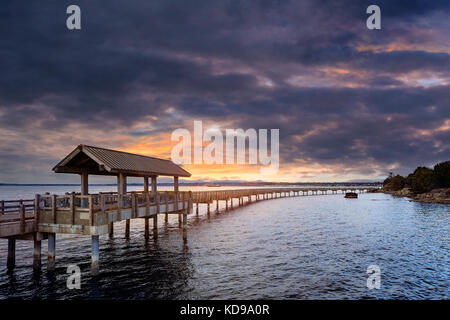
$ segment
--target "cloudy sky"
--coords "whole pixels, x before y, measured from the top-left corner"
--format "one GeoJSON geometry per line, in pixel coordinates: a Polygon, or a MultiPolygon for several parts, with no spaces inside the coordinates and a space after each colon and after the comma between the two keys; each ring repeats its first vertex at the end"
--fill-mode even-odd
{"type": "Polygon", "coordinates": [[[280,128],[280,170],[276,176],[262,178],[256,166],[188,166],[195,179],[228,179],[290,181],[343,181],[357,179],[381,179],[390,171],[405,174],[419,165],[430,165],[450,159],[450,1],[361,1],[205,0],[49,1],[1,1],[0,8],[0,182],[78,182],[78,177],[51,173],[51,167],[76,146],[82,143],[168,158],[174,142],[170,141],[171,132],[178,127],[191,128],[194,120],[203,120],[204,126],[213,125],[223,128],[280,128]],[[82,14],[82,31],[69,31],[66,27],[66,7],[72,4],[80,5],[82,14]],[[365,10],[371,3],[381,6],[382,30],[367,30],[365,10]]]}

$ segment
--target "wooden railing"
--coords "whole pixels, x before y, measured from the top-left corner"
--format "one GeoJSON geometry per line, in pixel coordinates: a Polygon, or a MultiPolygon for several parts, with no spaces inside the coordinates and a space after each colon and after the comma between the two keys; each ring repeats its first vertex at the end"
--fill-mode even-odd
{"type": "Polygon", "coordinates": [[[15,224],[18,228],[18,233],[23,235],[26,231],[26,223],[35,220],[34,207],[34,200],[2,200],[0,203],[0,224],[6,225],[10,225],[15,224]]]}
{"type": "Polygon", "coordinates": [[[290,195],[304,195],[333,192],[332,193],[352,191],[364,191],[368,189],[363,187],[338,187],[336,188],[260,188],[207,191],[182,191],[178,192],[170,191],[160,191],[155,194],[151,192],[128,192],[122,195],[115,192],[107,192],[95,194],[83,195],[79,193],[73,193],[62,195],[38,194],[34,200],[6,200],[0,201],[0,238],[4,232],[9,235],[14,229],[16,234],[35,231],[40,224],[53,225],[59,224],[68,225],[84,225],[91,226],[104,225],[106,220],[110,222],[109,213],[114,216],[113,220],[128,219],[151,216],[160,213],[178,213],[184,211],[191,213],[192,204],[207,203],[246,197],[260,199],[260,195],[265,195],[264,199],[275,198],[277,194],[284,193],[283,196],[290,195]]]}
{"type": "Polygon", "coordinates": [[[129,192],[124,194],[112,193],[103,193],[84,195],[74,193],[63,195],[37,195],[36,198],[37,207],[36,214],[39,223],[68,224],[79,225],[79,224],[96,226],[94,225],[105,224],[106,216],[111,212],[119,217],[123,210],[127,210],[129,218],[137,218],[143,215],[147,217],[153,214],[162,213],[171,213],[188,209],[189,203],[192,203],[191,192],[176,192],[164,191],[155,193],[147,192],[129,192]],[[171,205],[171,212],[168,212],[169,205],[171,205]],[[165,210],[159,210],[161,206],[165,210]],[[141,209],[145,208],[144,214],[141,209]],[[149,212],[152,207],[152,213],[149,212]]]}

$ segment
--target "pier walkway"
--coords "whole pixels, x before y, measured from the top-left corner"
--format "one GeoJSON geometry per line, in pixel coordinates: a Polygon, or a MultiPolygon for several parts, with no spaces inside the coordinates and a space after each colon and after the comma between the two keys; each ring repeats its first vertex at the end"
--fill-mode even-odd
{"type": "Polygon", "coordinates": [[[35,199],[0,201],[0,238],[8,239],[8,249],[7,266],[10,271],[14,268],[16,240],[34,240],[33,267],[38,272],[41,268],[41,242],[48,239],[48,248],[47,271],[54,271],[56,256],[56,233],[91,236],[91,274],[95,275],[99,274],[99,236],[105,234],[114,237],[114,223],[125,221],[125,238],[130,238],[130,220],[140,218],[145,220],[145,238],[148,239],[150,234],[150,219],[153,219],[153,237],[157,238],[158,216],[163,214],[167,223],[169,214],[178,215],[179,226],[182,230],[183,240],[187,242],[187,216],[195,211],[199,215],[199,205],[206,205],[206,214],[210,214],[212,205],[219,212],[219,202],[225,202],[225,211],[259,201],[279,198],[343,193],[348,192],[365,192],[368,188],[332,188],[260,188],[208,191],[179,191],[178,177],[189,177],[190,173],[168,160],[161,159],[83,145],[80,145],[52,169],[58,173],[69,173],[81,175],[81,193],[73,193],[62,195],[38,194],[35,199]],[[93,194],[88,193],[88,175],[99,175],[117,176],[117,192],[109,192],[93,194]],[[157,191],[157,176],[172,176],[174,180],[174,191],[157,191]],[[139,192],[127,192],[127,177],[142,177],[144,181],[144,190],[139,192]],[[151,191],[149,187],[149,178],[151,178],[151,191]]]}
{"type": "Polygon", "coordinates": [[[49,249],[47,270],[54,270],[55,260],[56,233],[93,236],[92,259],[92,274],[98,274],[99,245],[98,236],[104,234],[114,237],[113,226],[115,222],[126,221],[125,238],[130,238],[129,219],[145,218],[145,239],[150,237],[150,226],[149,219],[153,220],[153,237],[157,238],[158,215],[163,215],[167,223],[169,213],[178,215],[180,228],[182,228],[183,240],[187,241],[187,215],[193,213],[199,214],[199,205],[205,205],[208,216],[212,211],[219,212],[220,201],[225,205],[225,211],[260,201],[280,198],[306,196],[329,195],[350,192],[367,192],[367,188],[261,188],[209,191],[160,191],[155,194],[149,192],[103,193],[84,195],[74,193],[65,195],[36,195],[35,200],[0,201],[0,238],[8,238],[8,256],[7,263],[8,269],[13,269],[15,264],[15,240],[34,240],[34,269],[39,270],[41,266],[41,241],[49,239],[49,249]]]}

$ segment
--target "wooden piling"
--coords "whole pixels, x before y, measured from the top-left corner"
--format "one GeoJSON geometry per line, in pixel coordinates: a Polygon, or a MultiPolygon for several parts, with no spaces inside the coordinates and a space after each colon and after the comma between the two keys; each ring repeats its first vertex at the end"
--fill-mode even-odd
{"type": "Polygon", "coordinates": [[[54,233],[49,233],[48,236],[48,254],[47,267],[47,271],[54,271],[55,267],[56,249],[56,234],[54,233]]]}
{"type": "Polygon", "coordinates": [[[99,236],[94,234],[91,238],[92,243],[91,244],[91,276],[95,276],[99,274],[99,236]]]}
{"type": "Polygon", "coordinates": [[[188,212],[184,211],[182,217],[183,215],[183,222],[182,220],[183,226],[183,240],[186,244],[187,240],[187,213],[188,212]]]}
{"type": "Polygon", "coordinates": [[[34,244],[33,263],[33,270],[36,271],[40,271],[41,269],[41,240],[34,240],[34,244]]]}
{"type": "Polygon", "coordinates": [[[168,195],[167,193],[163,194],[165,195],[165,209],[166,207],[165,221],[167,224],[168,220],[168,212],[167,214],[168,210],[168,195]]]}
{"type": "Polygon", "coordinates": [[[111,221],[111,223],[109,223],[108,228],[109,238],[113,238],[114,234],[114,225],[111,221]]]}
{"type": "Polygon", "coordinates": [[[158,235],[158,216],[157,214],[153,216],[153,233],[154,239],[157,239],[158,235]]]}
{"type": "Polygon", "coordinates": [[[15,266],[15,255],[16,243],[16,239],[12,238],[8,238],[8,246],[7,265],[7,269],[9,270],[13,270],[15,266]]]}
{"type": "Polygon", "coordinates": [[[146,240],[149,239],[149,219],[147,216],[145,219],[145,227],[144,236],[146,240]]]}
{"type": "Polygon", "coordinates": [[[126,219],[125,234],[125,238],[128,239],[130,238],[130,219],[126,219]]]}

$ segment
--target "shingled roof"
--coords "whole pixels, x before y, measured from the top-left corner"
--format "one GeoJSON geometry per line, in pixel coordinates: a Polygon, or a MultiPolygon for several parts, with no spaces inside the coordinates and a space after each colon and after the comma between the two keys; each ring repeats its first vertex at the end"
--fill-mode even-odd
{"type": "Polygon", "coordinates": [[[115,175],[122,173],[128,176],[149,176],[153,175],[191,177],[191,174],[169,160],[146,156],[108,149],[85,145],[81,144],[56,165],[52,170],[58,173],[80,173],[86,170],[88,174],[101,175],[115,175]]]}

